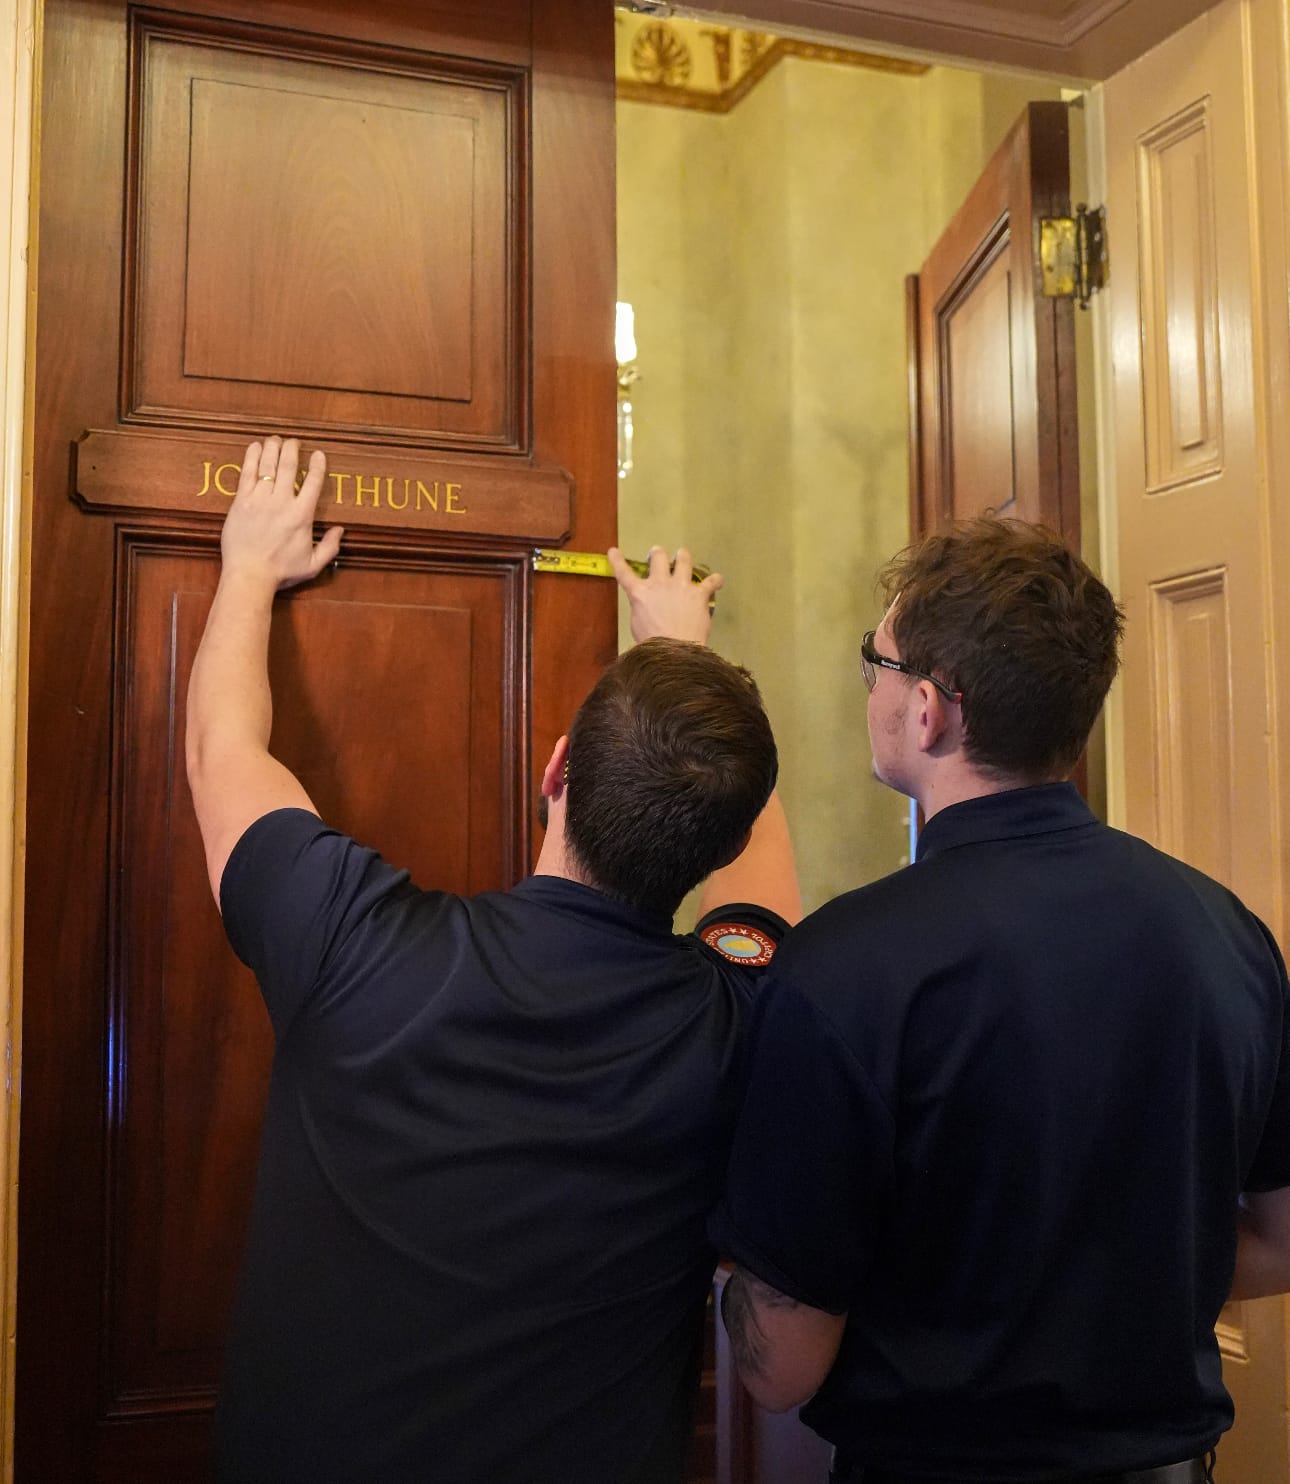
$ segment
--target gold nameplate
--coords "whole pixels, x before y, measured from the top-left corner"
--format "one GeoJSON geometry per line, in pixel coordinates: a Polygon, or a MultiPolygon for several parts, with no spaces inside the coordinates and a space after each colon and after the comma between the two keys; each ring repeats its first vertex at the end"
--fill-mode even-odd
{"type": "MultiPolygon", "coordinates": [[[[356,445],[328,446],[328,470],[318,509],[318,521],[352,527],[371,525],[505,536],[525,541],[559,541],[572,527],[573,478],[564,470],[517,460],[420,455],[409,451],[356,445]]],[[[235,493],[246,443],[108,430],[90,430],[77,443],[75,495],[88,509],[214,512],[222,515],[235,493]]],[[[306,440],[301,460],[314,445],[306,440]]]]}

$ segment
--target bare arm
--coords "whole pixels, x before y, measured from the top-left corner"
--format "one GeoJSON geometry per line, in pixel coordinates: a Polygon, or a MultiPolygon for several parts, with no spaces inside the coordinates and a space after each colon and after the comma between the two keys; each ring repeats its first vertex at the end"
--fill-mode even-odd
{"type": "Polygon", "coordinates": [[[737,1268],[726,1282],[722,1295],[722,1315],[741,1381],[759,1405],[776,1413],[803,1404],[817,1391],[834,1363],[845,1326],[847,1315],[833,1315],[790,1298],[746,1270],[737,1268]]]}
{"type": "MultiPolygon", "coordinates": [[[[692,583],[692,555],[682,547],[671,564],[663,547],[651,547],[649,578],[640,578],[628,567],[617,548],[610,549],[609,558],[630,605],[632,635],[638,642],[659,636],[707,643],[712,621],[711,602],[725,580],[716,572],[699,584],[692,583]]],[[[698,911],[700,917],[728,903],[745,902],[763,906],[777,913],[791,926],[801,919],[801,905],[797,873],[786,816],[777,789],[754,825],[745,848],[734,860],[711,875],[703,886],[698,911]]]]}
{"type": "Polygon", "coordinates": [[[1290,1187],[1262,1193],[1250,1193],[1242,1196],[1238,1219],[1238,1241],[1235,1271],[1230,1298],[1240,1300],[1290,1292],[1290,1187]]]}
{"type": "Polygon", "coordinates": [[[222,875],[234,845],[253,821],[278,808],[297,807],[316,812],[302,784],[268,752],[273,713],[266,659],[275,591],[316,576],[336,555],[342,530],[333,527],[315,546],[311,527],[325,472],[325,456],[315,451],[299,496],[294,491],[299,443],[271,438],[263,445],[251,443],[244,460],[237,493],[227,516],[221,539],[222,565],[220,581],[190,678],[187,707],[186,755],[188,778],[205,850],[210,884],[218,906],[222,875]]]}
{"type": "Polygon", "coordinates": [[[754,825],[745,848],[732,862],[713,873],[703,885],[698,906],[698,918],[726,904],[744,902],[760,905],[778,914],[791,927],[802,917],[799,885],[788,823],[777,788],[754,825]]]}

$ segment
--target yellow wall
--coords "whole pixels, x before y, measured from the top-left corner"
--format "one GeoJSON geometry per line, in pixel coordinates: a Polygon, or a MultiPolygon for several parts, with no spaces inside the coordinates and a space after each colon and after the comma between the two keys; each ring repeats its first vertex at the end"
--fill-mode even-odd
{"type": "Polygon", "coordinates": [[[620,542],[628,552],[684,544],[727,576],[712,642],[755,672],[764,692],[780,744],[782,791],[790,814],[807,908],[904,864],[908,840],[907,803],[872,781],[858,653],[860,634],[879,620],[873,583],[877,569],[907,538],[908,482],[903,278],[918,265],[1028,97],[1057,97],[1054,85],[936,67],[918,78],[788,57],[724,116],[627,101],[618,106],[619,296],[635,304],[640,380],[634,390],[635,470],[620,485],[620,542]]]}

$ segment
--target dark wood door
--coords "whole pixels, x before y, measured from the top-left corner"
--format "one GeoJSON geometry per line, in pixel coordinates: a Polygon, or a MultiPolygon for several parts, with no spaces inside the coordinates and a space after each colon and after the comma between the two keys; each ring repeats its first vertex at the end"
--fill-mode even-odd
{"type": "Polygon", "coordinates": [[[918,271],[907,280],[911,424],[911,526],[918,535],[954,518],[990,510],[1050,525],[1079,547],[1079,480],[1073,301],[1043,297],[1039,264],[1039,219],[1070,215],[1068,108],[1059,102],[1029,103],[918,271]]]}
{"type": "Polygon", "coordinates": [[[186,677],[218,573],[218,528],[244,443],[265,431],[297,431],[332,459],[323,515],[348,527],[339,569],[283,601],[274,632],[275,748],[300,774],[328,819],[374,843],[426,883],[469,891],[513,882],[531,860],[530,800],[538,766],[616,644],[613,584],[529,573],[534,543],[605,550],[615,533],[612,10],[595,0],[331,4],[323,0],[185,0],[136,10],[117,0],[49,0],[45,14],[31,621],[16,1464],[20,1480],[180,1483],[205,1477],[210,1413],[249,1196],[271,1042],[253,982],[227,949],[208,890],[181,762],[186,677]]]}

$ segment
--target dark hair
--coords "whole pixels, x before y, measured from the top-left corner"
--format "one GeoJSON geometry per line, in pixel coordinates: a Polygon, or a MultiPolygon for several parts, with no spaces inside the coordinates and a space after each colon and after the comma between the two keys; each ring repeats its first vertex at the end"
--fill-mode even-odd
{"type": "Polygon", "coordinates": [[[778,764],[775,741],[752,675],[697,643],[655,637],[631,648],[606,670],[578,711],[571,727],[567,777],[566,832],[572,854],[590,881],[607,894],[647,911],[672,915],[688,890],[733,858],[775,786],[778,764]]]}
{"type": "Polygon", "coordinates": [[[959,522],[910,546],[883,568],[878,582],[888,605],[896,603],[887,623],[903,661],[961,690],[966,757],[990,774],[1039,781],[1066,775],[1075,765],[1118,668],[1124,615],[1106,586],[1060,538],[1046,528],[987,515],[959,522]]]}

